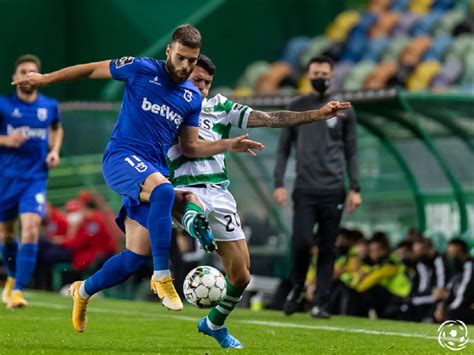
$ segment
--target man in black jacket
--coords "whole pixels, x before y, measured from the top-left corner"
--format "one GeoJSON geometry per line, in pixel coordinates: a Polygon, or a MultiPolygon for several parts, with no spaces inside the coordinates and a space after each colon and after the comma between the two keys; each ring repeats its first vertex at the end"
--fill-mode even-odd
{"type": "MultiPolygon", "coordinates": [[[[316,122],[302,126],[282,129],[280,139],[274,176],[275,180],[274,198],[278,204],[285,204],[288,194],[283,182],[287,162],[293,143],[296,148],[296,179],[293,193],[294,209],[293,225],[292,268],[293,287],[284,306],[285,314],[290,315],[298,309],[303,301],[305,276],[309,266],[314,226],[318,222],[319,248],[319,256],[317,264],[317,285],[311,315],[318,318],[329,318],[327,308],[335,258],[335,240],[339,231],[339,226],[346,198],[345,173],[347,167],[350,184],[350,190],[347,196],[348,211],[352,212],[361,204],[356,146],[356,118],[353,110],[349,109],[344,119],[334,117],[324,122],[316,122]]],[[[335,97],[327,92],[332,77],[333,63],[331,59],[326,57],[314,57],[309,61],[307,73],[314,90],[312,94],[298,98],[289,105],[288,109],[292,111],[302,111],[319,108],[335,97]]]]}
{"type": "Polygon", "coordinates": [[[445,290],[441,289],[433,293],[433,298],[438,301],[442,301],[435,310],[435,318],[438,322],[442,322],[446,320],[460,320],[468,324],[474,324],[474,275],[473,270],[474,262],[469,256],[467,243],[460,239],[453,239],[448,243],[447,256],[447,261],[451,276],[445,290]]]}

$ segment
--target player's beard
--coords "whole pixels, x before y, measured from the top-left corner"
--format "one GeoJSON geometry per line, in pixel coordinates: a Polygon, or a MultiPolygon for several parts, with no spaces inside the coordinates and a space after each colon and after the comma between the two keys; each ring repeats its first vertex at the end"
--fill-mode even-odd
{"type": "Polygon", "coordinates": [[[187,80],[190,75],[192,71],[192,69],[188,71],[182,70],[178,71],[171,61],[172,60],[167,60],[165,63],[167,71],[169,75],[173,82],[177,83],[181,83],[187,80]]]}
{"type": "Polygon", "coordinates": [[[18,86],[18,90],[23,94],[26,95],[30,95],[34,93],[36,89],[33,88],[29,85],[25,86],[18,86]]]}

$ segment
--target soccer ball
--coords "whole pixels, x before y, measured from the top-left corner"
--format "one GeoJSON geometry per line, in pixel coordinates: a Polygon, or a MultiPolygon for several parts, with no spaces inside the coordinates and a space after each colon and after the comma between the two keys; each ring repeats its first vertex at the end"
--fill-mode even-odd
{"type": "Polygon", "coordinates": [[[210,266],[199,266],[190,271],[186,277],[183,286],[183,292],[188,302],[197,307],[202,308],[209,308],[215,306],[223,299],[226,294],[226,280],[220,271],[210,266]]]}

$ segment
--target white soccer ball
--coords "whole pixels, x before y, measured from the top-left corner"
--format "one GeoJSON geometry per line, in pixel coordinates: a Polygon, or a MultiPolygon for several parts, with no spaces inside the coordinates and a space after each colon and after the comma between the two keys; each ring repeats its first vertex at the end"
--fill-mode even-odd
{"type": "Polygon", "coordinates": [[[226,282],[224,277],[220,271],[210,266],[199,266],[190,271],[186,277],[183,286],[183,292],[188,302],[197,307],[202,308],[209,308],[215,306],[223,299],[226,294],[226,282]]]}

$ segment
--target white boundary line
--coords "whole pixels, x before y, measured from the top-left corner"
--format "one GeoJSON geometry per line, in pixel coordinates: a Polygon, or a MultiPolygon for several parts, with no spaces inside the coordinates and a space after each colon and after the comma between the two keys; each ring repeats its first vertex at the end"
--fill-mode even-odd
{"type": "MultiPolygon", "coordinates": [[[[332,331],[350,333],[391,336],[415,338],[430,340],[435,340],[439,338],[436,336],[430,336],[413,333],[404,333],[385,331],[381,331],[364,329],[317,325],[312,325],[292,323],[267,321],[247,320],[233,320],[233,322],[243,323],[262,326],[284,328],[308,329],[317,330],[332,331]]],[[[92,307],[88,311],[92,313],[103,313],[133,316],[135,317],[140,316],[141,319],[147,319],[151,320],[156,319],[173,318],[188,321],[198,321],[198,318],[170,314],[170,315],[147,314],[138,312],[103,308],[92,307]]],[[[44,302],[31,301],[28,305],[45,308],[60,309],[72,309],[72,307],[44,302]]],[[[467,343],[474,343],[474,339],[470,339],[467,343]]]]}

